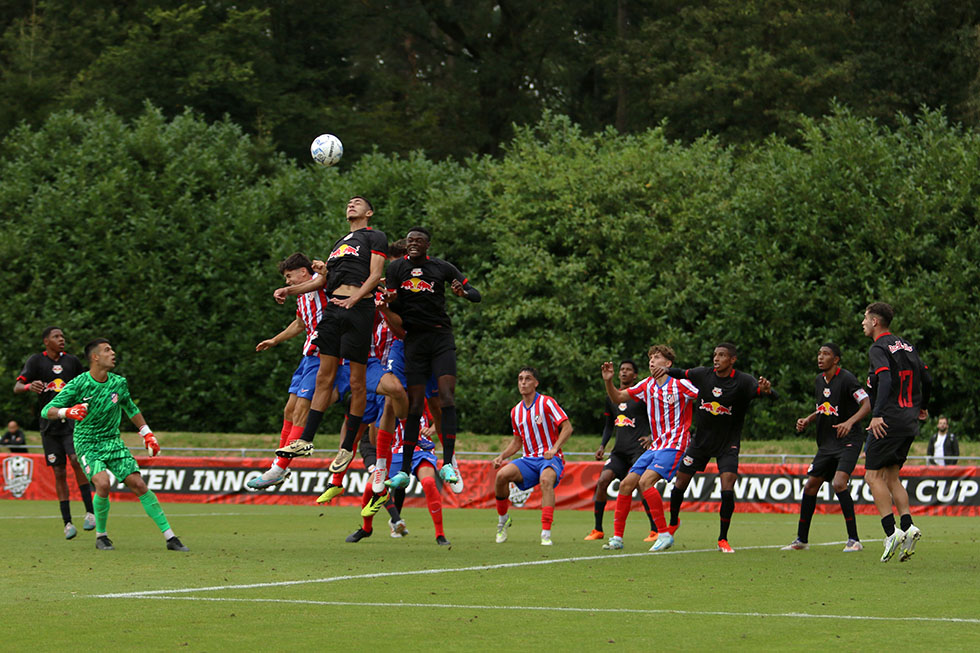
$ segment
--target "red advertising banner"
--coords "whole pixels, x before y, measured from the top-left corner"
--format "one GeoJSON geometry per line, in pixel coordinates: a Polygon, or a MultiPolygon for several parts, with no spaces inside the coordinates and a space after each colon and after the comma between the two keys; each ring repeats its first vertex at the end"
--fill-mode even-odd
{"type": "MultiPolygon", "coordinates": [[[[311,504],[326,488],[331,476],[327,470],[328,459],[295,459],[292,465],[290,477],[278,488],[255,492],[244,484],[267,468],[267,459],[160,456],[156,458],[138,457],[142,473],[149,487],[165,502],[280,504],[311,504]]],[[[902,480],[908,490],[913,514],[956,515],[980,515],[980,467],[946,467],[916,466],[903,469],[902,480]]],[[[807,464],[742,464],[735,489],[737,511],[796,513],[805,483],[807,464]]],[[[0,454],[3,482],[0,499],[55,500],[54,479],[41,454],[0,454]]],[[[461,460],[459,465],[465,484],[461,495],[443,490],[443,505],[447,508],[494,508],[494,471],[489,461],[461,460]]],[[[603,466],[601,462],[567,462],[556,495],[558,509],[592,509],[594,489],[603,466]]],[[[717,511],[720,501],[720,478],[713,463],[702,473],[695,476],[685,494],[684,511],[717,511]]],[[[345,493],[333,501],[340,505],[358,505],[370,477],[359,460],[353,463],[344,478],[345,493]]],[[[875,514],[870,489],[863,480],[864,467],[856,467],[851,483],[851,492],[858,514],[875,514]]],[[[828,483],[818,493],[817,512],[836,512],[838,503],[828,483]]],[[[536,488],[525,496],[511,495],[516,507],[540,508],[540,490],[536,488]]],[[[406,506],[424,507],[422,487],[414,478],[407,490],[406,506]]],[[[113,500],[136,500],[118,480],[113,485],[113,500]]],[[[618,481],[610,484],[608,510],[613,509],[618,481]]],[[[72,499],[79,499],[73,476],[69,474],[72,499]]],[[[665,498],[669,498],[672,485],[663,489],[665,498]]]]}

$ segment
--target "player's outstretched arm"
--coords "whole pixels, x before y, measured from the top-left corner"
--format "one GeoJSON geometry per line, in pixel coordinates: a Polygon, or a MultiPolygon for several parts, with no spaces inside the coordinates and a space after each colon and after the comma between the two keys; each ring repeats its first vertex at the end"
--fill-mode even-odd
{"type": "Polygon", "coordinates": [[[614,371],[614,367],[612,362],[608,361],[601,364],[601,372],[607,394],[611,401],[616,404],[628,401],[630,397],[627,391],[615,388],[612,382],[614,371]]]}
{"type": "Polygon", "coordinates": [[[266,350],[305,332],[305,327],[300,319],[297,318],[278,334],[272,338],[261,341],[256,347],[257,352],[266,350]]]}
{"type": "Polygon", "coordinates": [[[281,287],[274,291],[274,299],[280,304],[284,303],[286,297],[299,295],[318,290],[326,285],[327,275],[320,275],[310,280],[298,284],[281,287]]]}

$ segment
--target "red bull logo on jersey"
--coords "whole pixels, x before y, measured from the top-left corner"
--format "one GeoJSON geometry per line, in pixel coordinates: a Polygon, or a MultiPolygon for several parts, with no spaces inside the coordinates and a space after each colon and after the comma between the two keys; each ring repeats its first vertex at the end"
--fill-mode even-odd
{"type": "Polygon", "coordinates": [[[824,402],[821,404],[816,405],[816,412],[819,414],[831,416],[838,416],[839,414],[837,406],[833,406],[828,402],[824,402]]]}
{"type": "Polygon", "coordinates": [[[717,402],[706,402],[702,399],[699,409],[704,410],[714,415],[731,415],[732,413],[731,408],[725,406],[717,402]]]}
{"type": "Polygon", "coordinates": [[[50,382],[45,385],[45,391],[52,391],[56,393],[60,392],[65,387],[66,383],[62,379],[58,378],[50,382]]]}
{"type": "Polygon", "coordinates": [[[898,341],[888,346],[890,353],[895,353],[900,350],[904,350],[908,352],[913,352],[913,347],[905,342],[898,341]]]}
{"type": "Polygon", "coordinates": [[[636,423],[635,419],[629,418],[623,414],[619,414],[616,418],[614,422],[614,427],[628,427],[635,428],[636,423]]]}
{"type": "Polygon", "coordinates": [[[404,281],[401,283],[400,288],[414,293],[423,292],[427,292],[434,293],[434,284],[417,278],[413,278],[404,281]]]}
{"type": "Polygon", "coordinates": [[[360,245],[353,247],[344,243],[330,253],[328,260],[331,260],[345,256],[359,256],[360,245]]]}

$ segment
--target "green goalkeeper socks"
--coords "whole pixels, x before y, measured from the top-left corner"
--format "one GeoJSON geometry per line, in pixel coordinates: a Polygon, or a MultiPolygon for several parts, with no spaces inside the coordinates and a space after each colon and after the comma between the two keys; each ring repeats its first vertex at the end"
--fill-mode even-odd
{"type": "Polygon", "coordinates": [[[96,533],[107,533],[106,529],[107,519],[110,507],[110,502],[108,497],[102,497],[96,494],[92,499],[96,523],[96,533]]]}
{"type": "Polygon", "coordinates": [[[155,494],[150,489],[146,493],[139,497],[139,499],[146,513],[156,524],[163,533],[171,528],[165,514],[155,494]]]}

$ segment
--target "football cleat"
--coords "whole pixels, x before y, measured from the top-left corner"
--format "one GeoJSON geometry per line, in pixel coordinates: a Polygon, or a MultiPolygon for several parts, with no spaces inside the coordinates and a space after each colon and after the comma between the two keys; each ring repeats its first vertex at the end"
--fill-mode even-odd
{"type": "Polygon", "coordinates": [[[450,463],[442,466],[438,474],[445,484],[452,484],[458,482],[459,478],[454,466],[450,463]]]}
{"type": "MultiPolygon", "coordinates": [[[[665,551],[673,546],[674,542],[673,536],[669,533],[665,533],[661,535],[658,535],[657,540],[649,550],[652,552],[658,552],[665,551]]],[[[732,552],[729,546],[729,552],[732,552]]]]}
{"type": "Polygon", "coordinates": [[[371,474],[372,492],[379,494],[383,493],[385,489],[385,480],[387,476],[387,469],[383,467],[375,467],[371,474]]]}
{"type": "Polygon", "coordinates": [[[86,512],[83,522],[83,530],[87,531],[94,530],[96,526],[96,522],[94,514],[86,512]]]}
{"type": "Polygon", "coordinates": [[[844,552],[853,552],[862,551],[864,547],[862,543],[858,540],[854,539],[848,539],[847,543],[843,549],[844,552]]]}
{"type": "Polygon", "coordinates": [[[441,546],[445,546],[451,550],[451,542],[447,540],[446,536],[441,535],[436,537],[436,543],[441,546]]]}
{"type": "Polygon", "coordinates": [[[540,544],[543,546],[552,546],[553,543],[551,538],[550,535],[546,535],[542,534],[540,544]]]}
{"type": "Polygon", "coordinates": [[[189,548],[182,544],[182,543],[177,536],[169,538],[166,542],[166,548],[169,550],[183,552],[188,552],[189,548]]]}
{"type": "Polygon", "coordinates": [[[653,542],[657,540],[658,538],[658,532],[654,530],[651,530],[649,535],[645,538],[642,540],[645,542],[653,542]]]}
{"type": "Polygon", "coordinates": [[[77,530],[71,522],[65,524],[64,529],[64,535],[66,540],[70,540],[77,536],[77,530]]]}
{"type": "Polygon", "coordinates": [[[808,550],[810,545],[806,542],[803,542],[797,537],[792,543],[781,548],[780,550],[786,551],[793,550],[808,550]]]}
{"type": "Polygon", "coordinates": [[[396,475],[386,481],[384,484],[393,489],[404,489],[409,485],[410,479],[409,475],[403,471],[399,471],[396,475]]]}
{"type": "Polygon", "coordinates": [[[95,546],[97,550],[114,550],[113,544],[109,538],[105,535],[96,537],[95,546]]]}
{"type": "Polygon", "coordinates": [[[604,532],[596,529],[592,529],[583,539],[586,541],[591,541],[604,539],[604,532]]]}
{"type": "Polygon", "coordinates": [[[316,504],[330,503],[334,498],[343,494],[344,490],[343,486],[330,483],[328,483],[326,491],[321,494],[316,500],[316,504]]]}
{"type": "Polygon", "coordinates": [[[396,522],[389,520],[388,524],[391,530],[391,538],[401,538],[407,536],[409,532],[403,519],[400,519],[396,522]]]}
{"type": "Polygon", "coordinates": [[[312,454],[314,448],[312,443],[301,439],[297,439],[288,443],[284,446],[276,450],[276,455],[285,458],[290,458],[308,456],[312,454]]]}
{"type": "Polygon", "coordinates": [[[725,553],[734,553],[734,550],[726,539],[719,539],[718,542],[718,548],[720,552],[725,553]]]}
{"type": "Polygon", "coordinates": [[[292,473],[288,470],[283,470],[274,464],[270,469],[265,471],[261,475],[251,479],[246,482],[246,486],[251,489],[258,490],[281,486],[292,473]]]}
{"type": "Polygon", "coordinates": [[[906,533],[896,528],[893,534],[884,538],[884,550],[880,560],[882,562],[888,562],[901,547],[905,539],[906,533]]]}
{"type": "Polygon", "coordinates": [[[450,488],[453,493],[458,494],[462,493],[464,486],[462,475],[459,468],[455,455],[453,457],[453,467],[456,473],[457,477],[456,481],[450,483],[450,488]]]}
{"type": "Polygon", "coordinates": [[[906,532],[905,538],[901,547],[900,562],[904,562],[908,560],[914,555],[916,543],[921,537],[921,531],[913,524],[906,532]]]}
{"type": "Polygon", "coordinates": [[[358,528],[356,531],[349,535],[345,538],[345,542],[350,543],[356,543],[363,539],[371,536],[374,531],[366,531],[362,528],[358,528]]]}
{"type": "Polygon", "coordinates": [[[622,538],[617,536],[612,536],[607,543],[603,544],[602,549],[605,550],[620,550],[624,547],[622,538]]]}
{"type": "Polygon", "coordinates": [[[353,452],[345,449],[341,448],[328,467],[328,472],[335,474],[345,472],[347,468],[353,460],[353,452]]]}
{"type": "Polygon", "coordinates": [[[495,542],[498,543],[503,543],[507,541],[508,537],[507,531],[513,522],[512,518],[509,515],[506,520],[502,523],[498,523],[495,542]]]}
{"type": "Polygon", "coordinates": [[[381,494],[372,494],[372,496],[368,503],[363,507],[360,513],[362,517],[373,517],[384,505],[390,497],[390,493],[386,491],[381,494]]]}

